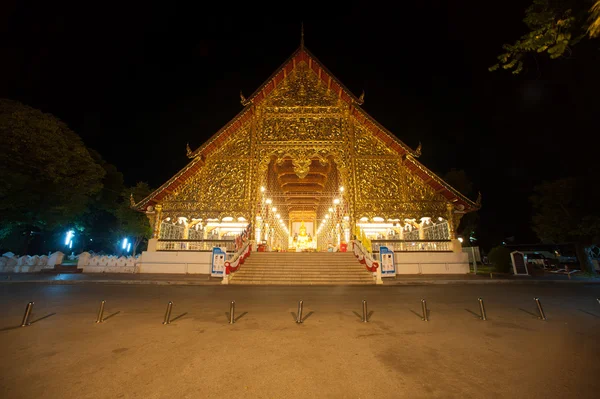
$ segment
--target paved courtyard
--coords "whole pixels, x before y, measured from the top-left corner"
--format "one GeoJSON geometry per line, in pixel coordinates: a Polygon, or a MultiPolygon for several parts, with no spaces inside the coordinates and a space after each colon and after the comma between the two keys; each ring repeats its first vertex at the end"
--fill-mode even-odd
{"type": "Polygon", "coordinates": [[[599,285],[469,285],[368,287],[298,287],[75,285],[0,284],[1,311],[0,320],[0,397],[9,398],[323,398],[596,398],[600,396],[600,312],[599,285]],[[35,301],[31,327],[18,327],[27,301],[35,301]],[[296,325],[294,317],[299,299],[305,300],[304,324],[296,325]],[[426,298],[430,309],[430,322],[422,322],[420,316],[420,298],[426,298]],[[538,320],[533,297],[540,296],[548,321],[538,320]],[[488,318],[486,322],[478,320],[478,296],[484,297],[488,318]],[[106,299],[105,323],[94,324],[101,299],[106,299]],[[162,325],[166,303],[174,301],[171,325],[162,325]],[[361,300],[367,298],[371,322],[361,323],[361,300]],[[236,324],[226,323],[230,300],[236,300],[236,324]]]}

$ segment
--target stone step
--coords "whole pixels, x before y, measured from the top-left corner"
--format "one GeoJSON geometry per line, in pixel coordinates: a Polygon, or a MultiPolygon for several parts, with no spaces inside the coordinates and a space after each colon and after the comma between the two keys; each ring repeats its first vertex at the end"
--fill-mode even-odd
{"type": "Polygon", "coordinates": [[[250,279],[255,278],[268,279],[287,278],[285,279],[293,278],[297,278],[310,279],[314,278],[319,279],[372,279],[373,277],[369,275],[355,275],[333,274],[326,274],[322,275],[314,274],[246,274],[242,274],[238,275],[237,273],[233,276],[237,279],[250,279]]]}
{"type": "Polygon", "coordinates": [[[269,261],[262,262],[258,260],[251,260],[253,261],[246,260],[243,264],[266,265],[271,265],[275,266],[284,265],[288,265],[293,264],[310,266],[313,265],[325,266],[330,265],[353,266],[360,265],[359,261],[353,262],[321,262],[299,261],[295,261],[295,260],[275,262],[269,261]]]}
{"type": "Polygon", "coordinates": [[[287,278],[281,277],[283,278],[234,278],[230,281],[236,281],[240,282],[245,281],[267,281],[271,282],[292,281],[300,282],[303,281],[311,281],[334,282],[364,282],[373,283],[373,278],[363,279],[354,279],[346,278],[342,279],[328,278],[287,278]]]}
{"type": "Polygon", "coordinates": [[[281,270],[285,269],[304,270],[329,270],[333,269],[338,270],[350,270],[365,271],[366,267],[362,265],[351,266],[341,265],[329,265],[325,266],[313,265],[277,265],[279,266],[271,265],[254,265],[242,264],[240,270],[246,269],[247,270],[254,270],[258,269],[265,270],[281,270]]]}
{"type": "Polygon", "coordinates": [[[352,265],[344,264],[334,264],[320,265],[312,263],[311,264],[293,263],[282,264],[276,265],[272,265],[261,263],[249,263],[247,262],[242,265],[242,268],[250,268],[261,267],[267,269],[274,269],[295,268],[318,269],[331,269],[335,268],[342,269],[365,269],[365,266],[358,263],[352,265]]]}
{"type": "Polygon", "coordinates": [[[375,283],[372,273],[368,272],[364,266],[358,262],[352,253],[259,253],[253,252],[243,265],[239,271],[234,273],[231,280],[231,284],[293,285],[370,285],[375,283]]]}
{"type": "Polygon", "coordinates": [[[317,285],[321,286],[340,285],[373,285],[373,282],[345,282],[341,283],[337,282],[319,281],[302,281],[298,282],[292,281],[283,281],[279,282],[263,281],[236,281],[232,280],[229,284],[238,285],[269,285],[292,286],[304,286],[317,285]]]}

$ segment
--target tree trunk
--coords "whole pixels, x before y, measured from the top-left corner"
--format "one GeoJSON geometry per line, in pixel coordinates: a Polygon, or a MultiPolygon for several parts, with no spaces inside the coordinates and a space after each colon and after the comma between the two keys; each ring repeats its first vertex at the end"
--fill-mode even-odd
{"type": "Polygon", "coordinates": [[[132,252],[132,256],[135,257],[137,249],[142,240],[142,238],[140,237],[136,237],[136,239],[133,245],[132,252]]]}
{"type": "Polygon", "coordinates": [[[591,251],[591,248],[581,243],[578,243],[575,245],[576,249],[576,253],[578,261],[579,261],[580,269],[584,271],[590,272],[595,274],[596,273],[592,259],[590,255],[591,251]]]}
{"type": "Polygon", "coordinates": [[[31,232],[31,228],[29,226],[25,229],[24,234],[23,251],[22,256],[28,255],[29,246],[31,242],[32,238],[31,232]]]}

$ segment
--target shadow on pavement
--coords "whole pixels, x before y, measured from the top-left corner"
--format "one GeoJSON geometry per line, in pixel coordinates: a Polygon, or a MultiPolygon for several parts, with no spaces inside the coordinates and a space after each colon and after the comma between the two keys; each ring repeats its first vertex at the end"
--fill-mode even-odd
{"type": "Polygon", "coordinates": [[[578,309],[579,311],[584,313],[595,317],[600,318],[600,315],[594,314],[596,313],[589,312],[582,309],[578,309]]]}
{"type": "Polygon", "coordinates": [[[115,316],[121,312],[119,311],[118,311],[114,313],[110,315],[109,315],[102,320],[103,321],[105,321],[114,316],[115,316]]]}
{"type": "MultiPolygon", "coordinates": [[[[246,311],[237,316],[234,320],[234,322],[236,322],[248,313],[247,311],[246,311]]],[[[227,316],[227,321],[231,320],[230,319],[230,314],[229,312],[225,312],[226,318],[227,316]]]]}
{"type": "Polygon", "coordinates": [[[419,319],[422,319],[423,318],[422,314],[420,314],[415,311],[411,309],[410,308],[410,312],[411,312],[416,315],[419,319]]]}
{"type": "Polygon", "coordinates": [[[33,324],[37,322],[50,317],[56,314],[57,313],[53,313],[49,314],[45,316],[39,318],[35,320],[30,322],[30,324],[33,324]]]}
{"type": "MultiPolygon", "coordinates": [[[[311,311],[304,315],[304,316],[301,322],[303,322],[311,316],[314,312],[315,311],[311,311]]],[[[298,320],[297,319],[297,314],[294,312],[290,312],[290,313],[292,316],[294,321],[298,320]]]]}
{"type": "Polygon", "coordinates": [[[473,315],[478,319],[481,319],[481,315],[476,313],[469,309],[467,309],[465,308],[464,310],[473,315]]]}
{"type": "MultiPolygon", "coordinates": [[[[370,311],[367,315],[367,321],[370,321],[372,316],[374,313],[374,311],[370,311]]],[[[355,311],[352,312],[362,321],[362,316],[358,313],[355,311]]]]}
{"type": "Polygon", "coordinates": [[[17,326],[5,327],[0,329],[0,332],[7,331],[20,328],[21,326],[19,325],[17,326]]]}
{"type": "Polygon", "coordinates": [[[535,314],[522,308],[518,308],[519,310],[528,314],[536,318],[538,318],[538,315],[535,314]]]}

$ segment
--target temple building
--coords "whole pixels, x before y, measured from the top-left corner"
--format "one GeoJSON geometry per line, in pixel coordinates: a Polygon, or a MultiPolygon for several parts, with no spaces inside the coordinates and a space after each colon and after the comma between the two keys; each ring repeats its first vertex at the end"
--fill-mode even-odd
{"type": "MultiPolygon", "coordinates": [[[[455,232],[461,218],[465,213],[477,210],[481,204],[462,195],[419,162],[422,147],[410,148],[363,110],[364,94],[356,97],[302,45],[252,95],[245,97],[240,93],[242,109],[234,118],[197,149],[186,148],[190,162],[150,195],[134,206],[150,218],[154,232],[141,266],[150,272],[202,272],[203,266],[189,269],[193,256],[223,244],[229,252],[237,251],[236,240],[242,233],[251,243],[253,251],[270,252],[344,252],[352,240],[359,240],[371,252],[376,253],[381,245],[398,253],[413,254],[412,266],[431,255],[454,254],[457,259],[444,263],[460,265],[460,272],[464,272],[465,264],[455,232]],[[175,253],[187,258],[186,269],[180,269],[173,257],[175,253]]],[[[424,272],[420,266],[403,271],[407,273],[424,272]]]]}

